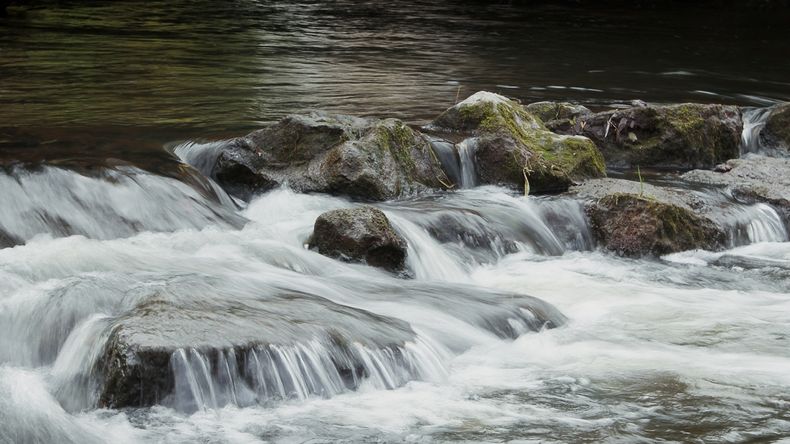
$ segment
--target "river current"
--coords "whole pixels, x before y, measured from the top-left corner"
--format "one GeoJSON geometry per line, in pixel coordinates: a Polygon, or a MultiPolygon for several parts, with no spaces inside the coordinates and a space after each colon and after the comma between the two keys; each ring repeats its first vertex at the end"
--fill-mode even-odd
{"type": "MultiPolygon", "coordinates": [[[[0,443],[521,442],[790,442],[790,234],[772,206],[736,204],[719,189],[690,190],[722,206],[720,223],[728,229],[728,249],[719,252],[689,251],[653,259],[625,259],[595,248],[581,201],[565,197],[525,197],[501,188],[475,185],[470,156],[460,156],[464,189],[377,204],[408,243],[409,280],[373,268],[334,261],[304,248],[316,218],[324,211],[360,205],[341,197],[301,194],[282,188],[239,202],[200,172],[218,140],[307,107],[423,122],[476,89],[494,90],[526,100],[573,99],[593,106],[628,100],[723,102],[759,107],[790,98],[787,60],[756,66],[786,44],[767,15],[761,25],[725,11],[701,24],[693,12],[649,11],[633,20],[617,12],[463,2],[350,3],[206,2],[180,2],[44,4],[0,18],[0,113],[3,168],[0,173],[0,235],[22,244],[0,250],[0,443]],[[215,304],[265,302],[288,316],[293,310],[328,318],[341,308],[373,314],[357,330],[360,342],[382,333],[376,315],[405,324],[417,335],[401,350],[409,365],[400,368],[385,354],[358,348],[369,374],[352,391],[335,383],[323,362],[326,350],[308,336],[293,347],[276,350],[282,373],[261,395],[211,365],[199,351],[183,348],[173,360],[179,392],[154,408],[98,409],[95,368],[113,324],[150,297],[205,309],[215,304]],[[530,324],[529,313],[508,312],[522,294],[555,306],[558,328],[530,324]],[[623,38],[639,28],[647,48],[621,50],[623,38]],[[741,44],[721,46],[716,26],[732,29],[741,44]],[[304,295],[298,306],[267,295],[283,291],[304,295]],[[685,49],[665,51],[668,40],[685,49]],[[505,322],[488,322],[505,312],[505,322]]],[[[742,151],[759,151],[749,132],[759,124],[759,112],[750,112],[742,151]]],[[[678,176],[664,171],[654,181],[674,185],[678,176]]],[[[165,334],[168,325],[152,326],[151,335],[165,334]]]]}

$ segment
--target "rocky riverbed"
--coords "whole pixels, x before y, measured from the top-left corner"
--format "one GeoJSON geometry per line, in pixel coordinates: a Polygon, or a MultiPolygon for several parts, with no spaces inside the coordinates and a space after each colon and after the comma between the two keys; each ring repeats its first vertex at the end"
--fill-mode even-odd
{"type": "MultiPolygon", "coordinates": [[[[519,341],[558,329],[578,330],[579,308],[563,313],[568,299],[552,297],[551,276],[535,276],[549,262],[588,261],[588,255],[614,269],[652,268],[644,286],[663,285],[661,273],[677,273],[673,279],[724,279],[728,272],[746,273],[747,285],[764,286],[766,291],[789,291],[785,252],[750,254],[753,245],[787,245],[790,231],[790,161],[781,138],[785,104],[758,112],[714,104],[657,105],[635,102],[629,107],[593,111],[577,104],[546,102],[527,104],[483,90],[448,108],[428,124],[417,128],[395,119],[364,118],[316,111],[286,117],[248,135],[202,143],[183,143],[171,149],[177,172],[167,177],[124,165],[113,165],[93,174],[66,167],[15,165],[1,177],[9,191],[0,202],[36,215],[32,223],[8,212],[0,218],[0,257],[4,271],[19,289],[32,282],[39,297],[6,306],[0,354],[28,366],[51,366],[52,397],[69,413],[101,408],[151,416],[159,406],[195,418],[210,409],[279,409],[293,402],[333,402],[355,392],[415,390],[414,383],[445,384],[453,371],[448,363],[494,341],[519,341]],[[541,283],[538,287],[515,285],[522,273],[541,283]],[[523,288],[535,288],[547,301],[523,294],[523,288]],[[75,255],[75,261],[48,266],[65,254],[75,255]],[[489,272],[508,280],[487,286],[489,272]],[[681,271],[688,264],[703,268],[681,271]],[[99,218],[90,209],[103,208],[99,218]]],[[[56,428],[46,432],[61,437],[73,432],[56,428]]],[[[15,436],[27,439],[30,432],[18,428],[15,436]]],[[[673,378],[668,391],[683,390],[673,378]]],[[[588,289],[573,287],[580,299],[588,289]]]]}

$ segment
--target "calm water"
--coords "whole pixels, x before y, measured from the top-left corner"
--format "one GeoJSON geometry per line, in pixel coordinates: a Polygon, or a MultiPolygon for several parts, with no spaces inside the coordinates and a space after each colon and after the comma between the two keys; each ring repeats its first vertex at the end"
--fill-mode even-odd
{"type": "Polygon", "coordinates": [[[710,7],[678,10],[641,10],[637,15],[624,8],[562,8],[549,5],[527,7],[502,2],[364,1],[239,2],[178,1],[38,3],[25,9],[11,8],[10,17],[0,20],[0,126],[73,127],[91,128],[113,126],[166,127],[171,135],[176,127],[188,127],[192,135],[249,129],[293,111],[312,107],[357,114],[398,117],[414,122],[425,121],[462,98],[480,89],[497,91],[529,102],[544,99],[569,99],[595,104],[619,100],[720,102],[757,105],[790,98],[787,13],[755,14],[710,7]]]}

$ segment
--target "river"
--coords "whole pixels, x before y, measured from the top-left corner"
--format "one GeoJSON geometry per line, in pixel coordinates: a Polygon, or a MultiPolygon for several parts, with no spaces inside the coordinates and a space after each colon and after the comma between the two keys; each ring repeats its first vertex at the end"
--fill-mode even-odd
{"type": "MultiPolygon", "coordinates": [[[[25,243],[0,250],[0,443],[477,442],[782,442],[790,436],[790,234],[771,206],[734,204],[713,189],[692,190],[708,201],[722,200],[729,247],[720,252],[689,251],[654,259],[625,259],[595,248],[581,202],[569,197],[525,197],[466,179],[462,190],[378,203],[408,243],[408,281],[370,267],[333,261],[303,247],[323,211],[360,205],[341,197],[299,194],[282,187],[240,203],[200,173],[199,153],[216,148],[215,141],[256,128],[287,113],[312,108],[423,123],[474,90],[492,90],[527,102],[547,99],[576,101],[595,107],[636,99],[659,102],[698,101],[763,106],[790,99],[789,64],[784,16],[728,11],[647,9],[634,16],[616,8],[583,8],[478,2],[149,2],[47,2],[12,8],[0,24],[0,231],[25,243]],[[180,392],[154,408],[98,409],[95,369],[111,327],[142,301],[157,299],[201,308],[263,301],[288,316],[307,313],[353,330],[361,343],[398,323],[416,333],[402,351],[409,365],[399,367],[385,355],[360,349],[369,375],[352,390],[334,383],[324,363],[328,352],[310,336],[278,354],[280,372],[274,385],[250,387],[215,367],[198,350],[182,349],[173,366],[180,392]],[[534,327],[525,313],[490,322],[513,305],[512,294],[530,295],[556,307],[557,328],[534,327]],[[283,303],[279,294],[300,294],[303,302],[283,303]],[[346,319],[341,313],[370,313],[371,317],[346,319]],[[455,227],[467,235],[450,239],[455,227]]],[[[674,184],[678,176],[664,171],[651,181],[674,184]]],[[[151,326],[151,335],[167,335],[168,324],[151,326]]]]}

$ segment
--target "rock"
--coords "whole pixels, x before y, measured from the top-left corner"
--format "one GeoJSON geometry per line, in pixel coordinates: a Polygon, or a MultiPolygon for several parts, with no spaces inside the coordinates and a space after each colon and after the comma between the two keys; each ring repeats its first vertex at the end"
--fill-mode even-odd
{"type": "Polygon", "coordinates": [[[404,271],[407,251],[407,243],[393,228],[383,211],[368,206],[358,208],[334,210],[321,214],[315,222],[313,234],[309,242],[309,247],[316,250],[323,255],[351,262],[360,262],[396,273],[404,271]]]}
{"type": "Polygon", "coordinates": [[[535,116],[539,118],[544,122],[557,121],[570,121],[575,119],[580,116],[586,116],[592,114],[592,111],[582,105],[572,104],[568,102],[562,102],[542,101],[526,105],[526,110],[535,116]]]}
{"type": "Polygon", "coordinates": [[[429,189],[442,189],[450,182],[441,167],[439,160],[426,139],[397,119],[375,120],[316,112],[305,115],[291,115],[275,124],[229,143],[217,158],[212,175],[227,191],[247,199],[252,193],[265,191],[284,184],[299,192],[320,192],[345,195],[364,200],[384,200],[429,189]]]}
{"type": "Polygon", "coordinates": [[[723,164],[718,164],[714,166],[713,171],[719,173],[725,173],[731,171],[732,167],[732,166],[725,163],[721,163],[723,164]]]}
{"type": "MultiPolygon", "coordinates": [[[[398,319],[339,304],[309,292],[313,286],[279,280],[275,283],[242,276],[217,287],[223,278],[218,276],[206,282],[190,277],[157,285],[154,293],[137,301],[130,310],[114,319],[106,332],[108,338],[96,365],[85,378],[99,376],[95,381],[99,393],[98,406],[108,408],[143,407],[160,404],[188,413],[206,407],[265,405],[278,400],[314,396],[329,397],[358,387],[366,378],[373,386],[391,389],[413,380],[431,377],[441,359],[432,348],[423,347],[409,324],[398,319]]],[[[526,331],[537,331],[562,325],[567,319],[551,305],[532,297],[447,283],[403,282],[391,286],[378,281],[345,281],[340,277],[325,282],[326,291],[357,301],[371,301],[383,307],[394,300],[409,300],[420,306],[449,315],[503,338],[517,338],[526,331]]]]}
{"type": "Polygon", "coordinates": [[[587,212],[594,237],[604,247],[621,255],[632,257],[649,255],[658,256],[693,249],[716,249],[722,247],[726,236],[724,231],[712,220],[704,215],[704,203],[695,195],[678,190],[656,187],[648,184],[616,179],[589,180],[570,192],[588,201],[587,212]]]}
{"type": "Polygon", "coordinates": [[[786,226],[790,229],[790,158],[774,158],[750,154],[744,158],[729,160],[726,164],[730,171],[725,172],[718,172],[702,170],[696,170],[685,173],[682,177],[686,181],[703,184],[727,187],[735,198],[747,203],[763,202],[771,205],[778,209],[786,226]]]}
{"type": "Polygon", "coordinates": [[[766,118],[765,125],[760,133],[760,140],[763,145],[771,147],[778,148],[785,150],[790,150],[790,102],[786,102],[772,107],[766,118]]]}
{"type": "Polygon", "coordinates": [[[738,156],[743,124],[740,111],[736,106],[691,104],[680,104],[665,106],[651,105],[639,106],[578,117],[571,128],[558,123],[549,124],[550,129],[563,134],[582,135],[590,138],[598,147],[606,160],[607,165],[614,167],[647,167],[680,169],[711,168],[716,164],[738,156]]]}
{"type": "Polygon", "coordinates": [[[528,112],[519,104],[502,96],[487,92],[478,92],[443,113],[428,126],[428,130],[459,135],[468,139],[464,142],[473,148],[478,183],[508,186],[526,192],[545,193],[565,191],[572,183],[585,178],[605,176],[605,166],[600,153],[591,141],[585,137],[557,135],[547,130],[540,120],[528,112]]]}
{"type": "MultiPolygon", "coordinates": [[[[264,390],[264,383],[269,383],[268,390],[273,391],[275,386],[284,385],[285,398],[303,389],[289,376],[306,377],[315,368],[288,367],[288,352],[300,343],[313,341],[314,361],[304,366],[324,365],[335,367],[327,371],[337,376],[331,380],[314,382],[314,387],[306,387],[313,394],[322,394],[321,390],[338,390],[355,387],[368,370],[355,344],[370,350],[389,350],[392,356],[399,356],[404,342],[414,340],[414,334],[405,322],[336,304],[324,299],[296,293],[274,297],[236,300],[206,298],[199,301],[173,301],[157,299],[146,302],[119,319],[113,328],[100,363],[103,376],[99,406],[113,408],[149,406],[155,404],[175,405],[185,410],[193,410],[199,406],[190,405],[190,397],[178,392],[190,366],[195,365],[200,384],[207,385],[206,377],[216,382],[232,376],[236,383],[248,386],[250,392],[264,390]],[[295,374],[280,374],[264,365],[278,364],[280,373],[291,371],[295,374]],[[233,367],[225,368],[231,354],[233,367]]],[[[238,404],[250,404],[256,401],[251,399],[238,404]]]]}
{"type": "Polygon", "coordinates": [[[22,244],[20,240],[4,231],[4,230],[0,228],[0,249],[7,248],[22,244]]]}

